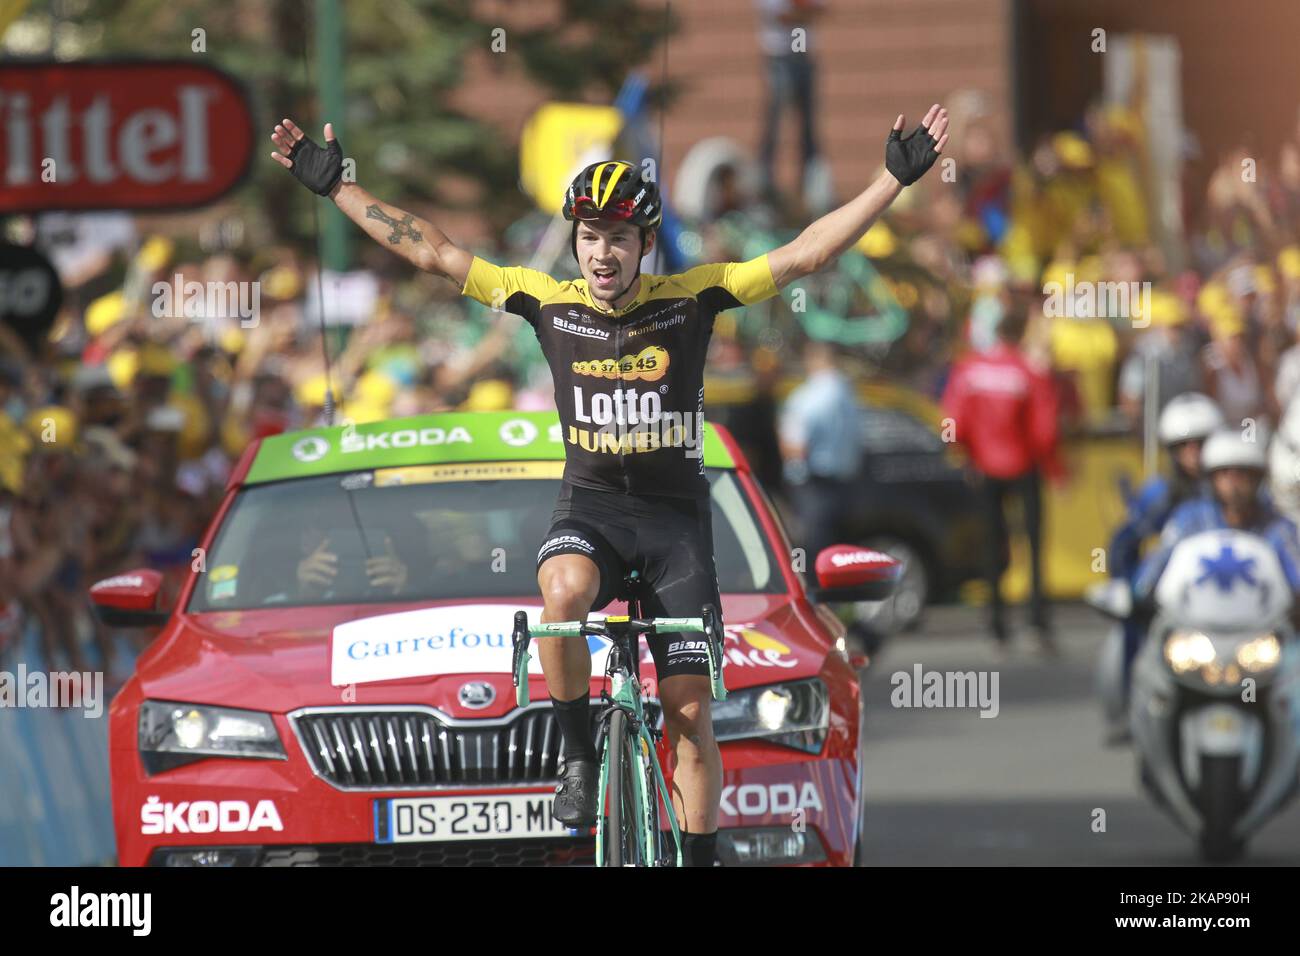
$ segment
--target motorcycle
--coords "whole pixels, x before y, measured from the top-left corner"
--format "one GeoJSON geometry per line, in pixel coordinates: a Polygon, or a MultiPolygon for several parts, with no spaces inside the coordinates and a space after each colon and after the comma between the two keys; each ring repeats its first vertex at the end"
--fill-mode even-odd
{"type": "MultiPolygon", "coordinates": [[[[1266,540],[1246,532],[1223,529],[1192,534],[1176,545],[1155,589],[1152,621],[1133,667],[1126,714],[1142,783],[1151,798],[1197,839],[1201,856],[1209,862],[1226,862],[1244,855],[1248,839],[1295,794],[1300,763],[1300,649],[1292,621],[1293,595],[1276,553],[1266,540]]],[[[1133,611],[1126,581],[1101,585],[1086,596],[1089,605],[1120,621],[1133,611]]],[[[1117,634],[1111,634],[1102,653],[1101,681],[1109,716],[1114,719],[1119,681],[1117,634]]]]}

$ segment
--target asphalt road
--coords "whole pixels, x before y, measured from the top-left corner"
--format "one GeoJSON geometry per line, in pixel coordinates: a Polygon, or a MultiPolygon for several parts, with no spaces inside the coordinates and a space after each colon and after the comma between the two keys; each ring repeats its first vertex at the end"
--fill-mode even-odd
{"type": "MultiPolygon", "coordinates": [[[[1094,664],[1107,623],[1084,606],[1057,607],[1059,657],[1044,656],[1028,629],[1017,635],[1012,651],[1002,656],[982,630],[979,612],[964,608],[939,608],[929,612],[920,632],[895,638],[876,658],[866,677],[867,846],[869,865],[1198,865],[1194,841],[1150,802],[1140,788],[1131,749],[1103,747],[1101,718],[1093,689],[1094,664]],[[894,673],[913,675],[918,662],[925,671],[985,671],[998,673],[998,715],[982,719],[979,709],[905,708],[892,706],[894,673]],[[1093,832],[1095,809],[1105,810],[1106,832],[1093,832]]],[[[1244,863],[1293,866],[1300,863],[1300,801],[1294,801],[1254,836],[1244,863]]]]}

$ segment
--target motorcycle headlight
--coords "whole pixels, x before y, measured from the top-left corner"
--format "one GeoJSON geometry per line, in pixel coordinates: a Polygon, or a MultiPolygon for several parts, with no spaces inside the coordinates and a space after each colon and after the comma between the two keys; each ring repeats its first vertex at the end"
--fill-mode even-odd
{"type": "Polygon", "coordinates": [[[152,774],[214,756],[273,759],[287,759],[271,716],[263,712],[161,701],[145,701],[139,710],[138,744],[147,772],[152,774]]]}
{"type": "Polygon", "coordinates": [[[1165,659],[1176,674],[1185,674],[1203,668],[1215,666],[1217,656],[1215,648],[1210,639],[1203,633],[1191,631],[1175,631],[1165,642],[1165,659]]]}
{"type": "Polygon", "coordinates": [[[812,753],[821,752],[829,722],[829,694],[824,684],[816,678],[729,692],[726,701],[712,703],[714,735],[718,741],[760,738],[812,753]]]}
{"type": "Polygon", "coordinates": [[[1270,633],[1256,638],[1241,645],[1236,654],[1237,662],[1244,670],[1254,673],[1270,670],[1279,663],[1281,652],[1281,643],[1275,634],[1270,633]]]}

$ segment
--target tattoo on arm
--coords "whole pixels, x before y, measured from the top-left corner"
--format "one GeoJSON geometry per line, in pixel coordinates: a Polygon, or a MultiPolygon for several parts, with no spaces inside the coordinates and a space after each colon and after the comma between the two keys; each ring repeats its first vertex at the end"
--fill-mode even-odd
{"type": "Polygon", "coordinates": [[[408,214],[400,221],[386,214],[379,204],[372,204],[366,208],[367,218],[376,219],[391,226],[392,230],[386,238],[390,244],[399,244],[404,236],[416,242],[422,241],[422,233],[412,226],[414,219],[413,215],[408,214]]]}

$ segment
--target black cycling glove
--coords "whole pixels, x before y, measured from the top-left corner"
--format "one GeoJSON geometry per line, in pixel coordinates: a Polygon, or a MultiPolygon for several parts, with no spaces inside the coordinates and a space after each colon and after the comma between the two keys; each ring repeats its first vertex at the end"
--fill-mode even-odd
{"type": "Polygon", "coordinates": [[[301,182],[318,195],[328,196],[342,176],[342,149],[338,140],[329,141],[323,148],[305,135],[297,140],[288,155],[293,164],[289,171],[301,182]]]}
{"type": "Polygon", "coordinates": [[[919,126],[906,137],[902,137],[900,130],[892,129],[887,139],[885,152],[887,169],[904,187],[912,184],[924,174],[934,163],[939,155],[934,148],[937,141],[923,126],[919,126]]]}

